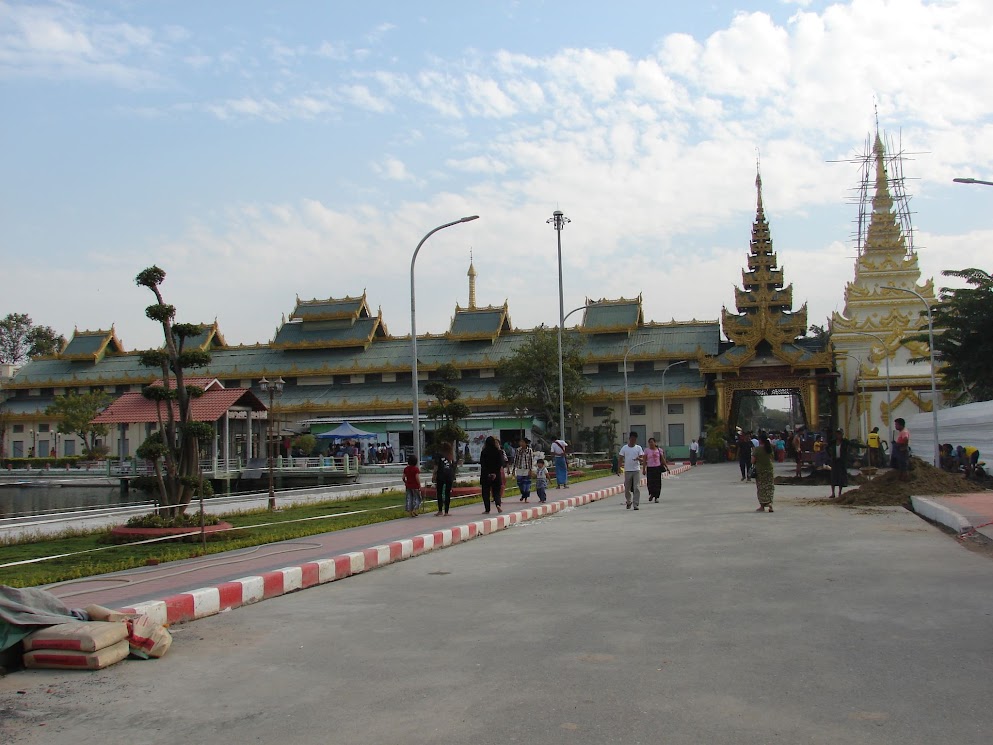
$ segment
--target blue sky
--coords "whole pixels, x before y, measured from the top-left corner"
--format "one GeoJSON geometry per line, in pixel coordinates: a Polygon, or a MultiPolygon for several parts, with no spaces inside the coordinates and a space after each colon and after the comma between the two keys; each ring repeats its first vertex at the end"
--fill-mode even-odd
{"type": "Polygon", "coordinates": [[[992,20],[985,1],[656,2],[423,2],[419,3],[263,2],[0,2],[0,249],[6,277],[0,312],[23,311],[63,332],[114,325],[128,349],[157,343],[154,325],[142,316],[149,299],[131,280],[141,268],[156,262],[169,273],[165,290],[185,321],[218,320],[230,343],[266,342],[296,299],[366,293],[395,335],[409,332],[408,272],[411,250],[427,229],[470,213],[482,219],[435,235],[418,259],[419,331],[444,332],[457,301],[465,305],[468,249],[474,250],[481,304],[508,301],[514,325],[528,327],[556,319],[555,234],[544,221],[559,207],[573,220],[564,232],[566,310],[590,298],[644,295],[646,315],[653,320],[717,318],[739,281],[754,211],[755,152],[760,150],[767,216],[798,305],[806,300],[814,324],[843,306],[844,283],[852,278],[855,166],[828,162],[855,156],[874,126],[874,101],[882,128],[916,155],[906,165],[923,271],[989,264],[993,189],[952,185],[952,176],[993,177],[992,20]]]}

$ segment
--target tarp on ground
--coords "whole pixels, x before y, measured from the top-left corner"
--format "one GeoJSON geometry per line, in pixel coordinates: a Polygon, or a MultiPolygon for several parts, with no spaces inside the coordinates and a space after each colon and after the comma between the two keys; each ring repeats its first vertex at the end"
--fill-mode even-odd
{"type": "MultiPolygon", "coordinates": [[[[954,448],[960,445],[976,447],[980,452],[980,460],[993,463],[993,400],[938,410],[938,426],[939,444],[950,443],[954,448]]],[[[933,418],[931,413],[920,413],[906,419],[911,436],[911,447],[915,455],[929,461],[933,456],[933,418]]]]}
{"type": "Polygon", "coordinates": [[[330,439],[334,440],[345,439],[365,439],[376,438],[380,436],[376,434],[357,429],[348,422],[345,421],[333,430],[315,435],[316,439],[330,439]]]}
{"type": "Polygon", "coordinates": [[[37,588],[14,588],[0,584],[0,651],[14,645],[28,634],[42,626],[51,626],[79,620],[55,595],[37,588]]]}

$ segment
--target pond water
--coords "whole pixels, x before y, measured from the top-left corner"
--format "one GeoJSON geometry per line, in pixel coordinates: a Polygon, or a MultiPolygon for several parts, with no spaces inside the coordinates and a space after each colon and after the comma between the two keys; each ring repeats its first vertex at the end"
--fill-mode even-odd
{"type": "Polygon", "coordinates": [[[26,515],[41,515],[59,511],[116,506],[122,506],[132,503],[147,501],[141,493],[135,492],[122,496],[119,487],[109,486],[88,486],[82,487],[46,485],[42,486],[5,486],[0,489],[0,519],[26,515]]]}

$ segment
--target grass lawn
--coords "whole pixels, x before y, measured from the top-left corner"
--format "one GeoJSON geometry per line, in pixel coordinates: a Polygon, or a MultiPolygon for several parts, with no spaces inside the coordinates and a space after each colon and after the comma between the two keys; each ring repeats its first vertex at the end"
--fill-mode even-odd
{"type": "MultiPolygon", "coordinates": [[[[150,559],[163,563],[205,554],[198,538],[190,542],[167,541],[143,545],[125,544],[115,545],[108,540],[109,530],[102,529],[88,532],[68,531],[64,534],[36,539],[21,539],[0,546],[0,564],[53,556],[45,561],[0,569],[0,583],[15,587],[36,586],[128,569],[145,565],[150,559]]],[[[286,507],[272,512],[265,509],[221,515],[223,520],[243,529],[209,537],[205,553],[210,554],[293,539],[405,517],[403,493],[394,491],[372,496],[286,507]]],[[[592,471],[571,481],[579,482],[607,475],[609,471],[592,471]]],[[[481,497],[453,498],[456,506],[481,502],[481,497]]],[[[507,484],[506,497],[519,495],[518,489],[507,484]]]]}

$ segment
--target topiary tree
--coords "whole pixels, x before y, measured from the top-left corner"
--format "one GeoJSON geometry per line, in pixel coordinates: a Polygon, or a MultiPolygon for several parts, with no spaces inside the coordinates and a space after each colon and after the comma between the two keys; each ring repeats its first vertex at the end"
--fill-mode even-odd
{"type": "Polygon", "coordinates": [[[202,333],[201,325],[174,323],[175,307],[165,303],[159,288],[166,276],[165,271],[154,265],[137,274],[136,284],[148,288],[158,301],[146,308],[146,316],[162,326],[164,341],[163,348],[140,353],[140,363],[144,366],[158,369],[161,373],[161,383],[145,387],[142,396],[157,403],[159,427],[138,448],[138,456],[153,463],[158,490],[159,513],[173,517],[183,514],[202,481],[199,466],[199,442],[213,437],[213,429],[209,423],[192,421],[190,402],[204,393],[203,388],[185,384],[185,373],[187,369],[207,366],[211,358],[208,352],[198,349],[184,349],[186,340],[202,333]]]}
{"type": "Polygon", "coordinates": [[[440,366],[436,372],[436,379],[428,382],[424,386],[424,392],[435,397],[436,402],[429,405],[426,411],[428,418],[437,421],[431,453],[436,452],[441,442],[449,442],[456,446],[467,441],[468,435],[457,422],[468,417],[471,412],[468,406],[460,400],[461,391],[452,383],[460,377],[460,372],[454,365],[447,363],[440,366]]]}

